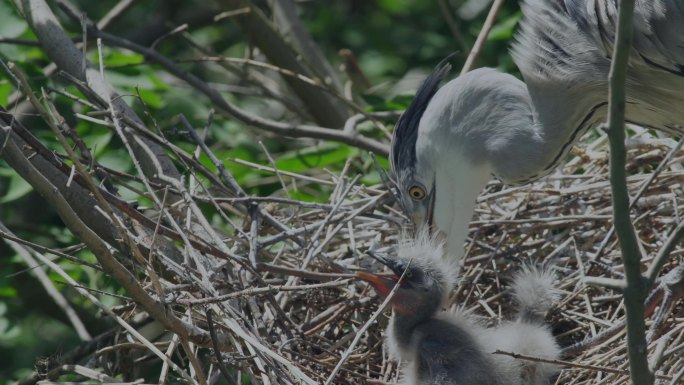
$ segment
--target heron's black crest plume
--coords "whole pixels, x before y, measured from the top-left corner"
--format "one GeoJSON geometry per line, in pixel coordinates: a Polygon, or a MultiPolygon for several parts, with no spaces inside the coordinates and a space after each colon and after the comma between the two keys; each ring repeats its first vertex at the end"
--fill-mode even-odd
{"type": "Polygon", "coordinates": [[[418,128],[420,120],[430,101],[437,91],[443,78],[449,73],[452,67],[449,61],[454,55],[453,53],[440,62],[422,84],[419,88],[414,98],[397,122],[393,135],[390,154],[390,158],[393,177],[397,183],[398,179],[398,172],[414,166],[416,162],[416,149],[415,147],[418,134],[418,128]]]}

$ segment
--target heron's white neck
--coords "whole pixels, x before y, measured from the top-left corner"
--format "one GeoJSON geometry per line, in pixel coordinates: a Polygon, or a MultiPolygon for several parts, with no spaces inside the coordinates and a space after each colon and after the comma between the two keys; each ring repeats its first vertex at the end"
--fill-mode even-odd
{"type": "Polygon", "coordinates": [[[456,149],[443,156],[445,167],[438,167],[435,177],[436,183],[434,217],[436,226],[444,232],[447,238],[447,249],[450,256],[460,261],[464,251],[464,245],[468,232],[469,224],[472,218],[477,197],[491,178],[491,170],[485,163],[475,164],[469,161],[460,150],[456,149]]]}

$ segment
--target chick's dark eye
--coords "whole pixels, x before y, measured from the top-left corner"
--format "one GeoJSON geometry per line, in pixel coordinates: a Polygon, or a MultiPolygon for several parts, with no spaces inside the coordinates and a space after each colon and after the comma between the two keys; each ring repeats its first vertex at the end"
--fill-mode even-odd
{"type": "Polygon", "coordinates": [[[415,186],[411,186],[408,190],[409,195],[411,199],[419,201],[424,199],[426,195],[426,191],[421,186],[413,185],[415,186]]]}

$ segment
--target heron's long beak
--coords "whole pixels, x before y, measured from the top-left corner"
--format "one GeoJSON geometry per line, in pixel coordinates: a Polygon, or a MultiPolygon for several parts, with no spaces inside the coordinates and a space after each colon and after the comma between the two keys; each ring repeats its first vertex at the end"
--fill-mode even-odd
{"type": "Polygon", "coordinates": [[[373,286],[373,287],[380,296],[384,298],[387,297],[397,282],[397,278],[394,276],[386,276],[370,273],[360,271],[356,273],[356,277],[367,282],[373,286]]]}

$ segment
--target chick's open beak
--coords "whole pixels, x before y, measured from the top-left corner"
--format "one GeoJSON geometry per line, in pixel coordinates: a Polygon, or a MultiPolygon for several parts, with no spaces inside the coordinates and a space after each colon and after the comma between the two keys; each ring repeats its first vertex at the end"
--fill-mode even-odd
{"type": "Polygon", "coordinates": [[[358,271],[360,272],[356,272],[356,277],[367,282],[373,286],[373,287],[380,296],[384,298],[387,297],[397,282],[397,280],[390,276],[379,275],[365,272],[358,271]]]}

